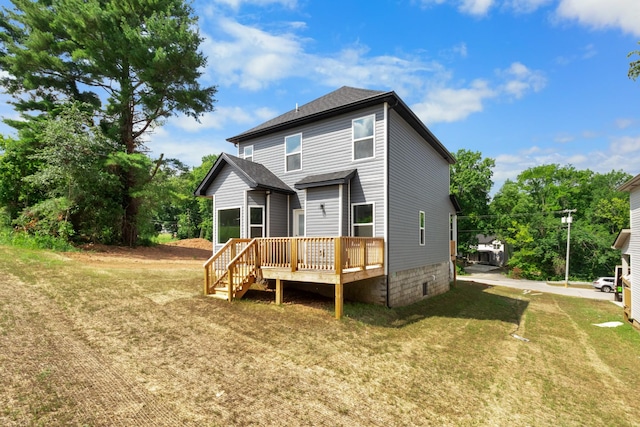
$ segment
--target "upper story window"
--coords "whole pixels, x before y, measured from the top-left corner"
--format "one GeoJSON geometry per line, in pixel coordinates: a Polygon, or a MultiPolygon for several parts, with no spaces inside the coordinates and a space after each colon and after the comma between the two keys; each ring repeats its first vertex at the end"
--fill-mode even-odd
{"type": "Polygon", "coordinates": [[[285,137],[285,172],[295,171],[301,169],[302,141],[302,134],[298,134],[285,137]]]}
{"type": "Polygon", "coordinates": [[[245,160],[253,161],[253,145],[249,145],[244,148],[244,152],[243,156],[245,160]]]}
{"type": "Polygon", "coordinates": [[[352,120],[353,146],[353,159],[356,160],[374,157],[374,131],[375,115],[373,115],[361,118],[352,120]]]}

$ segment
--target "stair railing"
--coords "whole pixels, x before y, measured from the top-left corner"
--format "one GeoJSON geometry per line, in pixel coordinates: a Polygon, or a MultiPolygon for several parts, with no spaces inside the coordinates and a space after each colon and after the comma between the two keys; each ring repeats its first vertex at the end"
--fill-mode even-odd
{"type": "Polygon", "coordinates": [[[225,245],[204,263],[204,294],[208,295],[215,292],[214,290],[219,283],[223,281],[228,273],[228,264],[235,258],[237,253],[242,251],[251,240],[252,239],[229,239],[225,245]]]}

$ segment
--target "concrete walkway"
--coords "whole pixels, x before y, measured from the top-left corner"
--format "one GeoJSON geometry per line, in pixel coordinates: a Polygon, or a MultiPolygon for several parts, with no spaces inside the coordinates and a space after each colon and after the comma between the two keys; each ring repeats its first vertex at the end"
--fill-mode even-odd
{"type": "Polygon", "coordinates": [[[562,285],[556,286],[552,286],[543,281],[537,281],[522,279],[517,280],[508,278],[500,273],[498,267],[475,264],[464,269],[471,275],[456,277],[460,281],[472,281],[489,285],[502,286],[530,291],[533,293],[538,292],[558,294],[562,295],[610,301],[614,302],[614,293],[605,293],[595,289],[588,289],[573,287],[572,289],[571,284],[566,288],[562,285]]]}

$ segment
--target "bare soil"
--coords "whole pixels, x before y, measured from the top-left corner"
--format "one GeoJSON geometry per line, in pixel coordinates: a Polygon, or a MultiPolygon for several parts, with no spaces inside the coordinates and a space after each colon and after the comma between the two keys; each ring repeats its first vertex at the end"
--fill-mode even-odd
{"type": "Polygon", "coordinates": [[[69,252],[64,255],[88,265],[116,265],[122,268],[134,268],[155,267],[161,264],[163,269],[178,269],[183,268],[187,265],[196,265],[204,263],[213,253],[213,243],[205,239],[194,238],[181,240],[174,242],[152,246],[144,246],[132,247],[91,244],[83,245],[80,252],[69,252]]]}

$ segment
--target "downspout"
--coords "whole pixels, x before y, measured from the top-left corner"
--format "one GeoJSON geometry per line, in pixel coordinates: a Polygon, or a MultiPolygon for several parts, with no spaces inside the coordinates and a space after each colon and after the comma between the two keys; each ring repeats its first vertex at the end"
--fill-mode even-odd
{"type": "Polygon", "coordinates": [[[271,191],[266,191],[266,195],[265,206],[266,210],[265,215],[265,223],[266,221],[265,228],[266,226],[265,233],[265,237],[271,237],[270,230],[270,205],[271,191]]]}
{"type": "Polygon", "coordinates": [[[287,236],[290,237],[291,237],[290,219],[291,215],[290,204],[290,194],[287,194],[287,236]]]}
{"type": "Polygon", "coordinates": [[[389,177],[388,173],[389,169],[389,127],[388,123],[389,117],[389,106],[386,101],[384,104],[384,154],[385,154],[384,159],[384,208],[385,212],[384,217],[384,257],[385,255],[384,271],[386,291],[386,300],[385,304],[387,308],[390,308],[390,299],[389,295],[390,291],[389,280],[389,234],[388,230],[389,226],[389,177]]]}
{"type": "Polygon", "coordinates": [[[338,232],[338,236],[341,237],[343,236],[343,212],[344,208],[343,203],[343,184],[339,184],[339,218],[338,225],[339,229],[338,232]]]}
{"type": "MultiPolygon", "coordinates": [[[[244,230],[244,234],[245,238],[249,236],[249,224],[248,226],[249,221],[248,202],[248,192],[245,188],[244,193],[244,211],[245,215],[244,226],[245,224],[244,230]]],[[[242,238],[242,234],[241,232],[241,236],[242,238]]]]}

